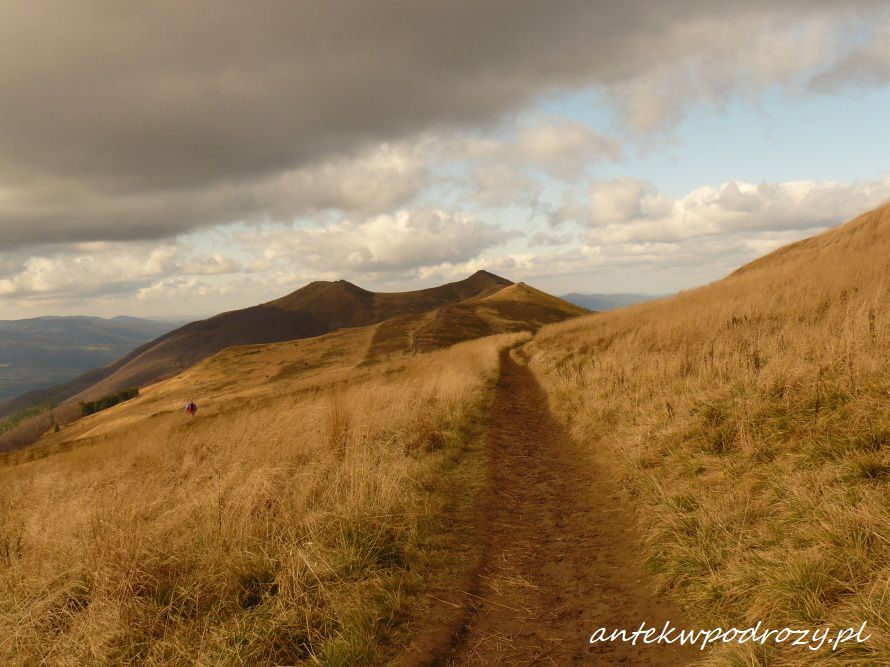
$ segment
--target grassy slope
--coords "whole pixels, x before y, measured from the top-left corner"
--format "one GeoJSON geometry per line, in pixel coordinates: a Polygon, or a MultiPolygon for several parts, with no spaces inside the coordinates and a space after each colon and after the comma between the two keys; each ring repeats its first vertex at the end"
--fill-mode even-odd
{"type": "Polygon", "coordinates": [[[364,327],[406,314],[415,314],[478,295],[489,295],[511,283],[507,280],[484,272],[478,272],[467,279],[433,288],[401,293],[373,293],[345,281],[312,283],[283,298],[254,307],[221,314],[203,321],[191,323],[159,339],[156,344],[115,372],[74,399],[90,399],[131,386],[141,386],[176,373],[228,347],[255,343],[276,342],[318,336],[347,327],[364,327]]]}
{"type": "Polygon", "coordinates": [[[482,336],[505,332],[536,331],[544,325],[580,316],[586,312],[581,308],[524,284],[518,283],[500,290],[492,295],[470,299],[438,309],[434,316],[415,328],[412,339],[415,349],[426,351],[457,342],[469,337],[482,336]]]}
{"type": "Polygon", "coordinates": [[[741,665],[884,664],[890,654],[890,343],[890,207],[885,207],[812,239],[788,246],[747,266],[722,281],[672,298],[543,328],[529,348],[533,368],[549,391],[554,408],[572,427],[575,434],[607,458],[618,453],[627,487],[634,494],[647,545],[648,563],[702,624],[752,624],[761,619],[772,627],[857,626],[868,620],[871,641],[835,654],[790,647],[782,652],[721,647],[710,654],[711,663],[741,665]]]}
{"type": "Polygon", "coordinates": [[[428,352],[471,339],[495,334],[537,330],[543,325],[579,316],[585,313],[583,309],[521,283],[505,287],[492,294],[469,299],[453,304],[442,306],[431,311],[399,317],[383,322],[376,328],[366,356],[366,362],[378,361],[409,352],[428,352]]]}
{"type": "Polygon", "coordinates": [[[253,665],[315,662],[346,665],[379,663],[406,640],[405,611],[423,605],[414,594],[454,568],[453,544],[443,537],[445,508],[461,513],[472,499],[472,479],[453,473],[488,401],[497,370],[498,349],[518,339],[514,336],[492,337],[432,353],[363,366],[375,327],[295,342],[229,349],[175,378],[147,387],[138,398],[81,420],[26,450],[8,455],[0,467],[0,663],[12,665],[150,664],[253,665]],[[190,420],[180,409],[188,397],[200,404],[198,417],[190,420]]]}
{"type": "Polygon", "coordinates": [[[466,279],[428,289],[399,293],[372,293],[345,281],[312,283],[278,300],[244,309],[228,312],[183,326],[137,349],[109,366],[91,371],[66,384],[28,393],[0,406],[0,416],[10,415],[34,406],[50,403],[59,405],[23,422],[0,436],[0,452],[19,448],[34,442],[56,423],[67,424],[80,416],[78,402],[94,400],[121,390],[145,385],[178,373],[222,350],[237,345],[277,342],[319,336],[346,327],[363,327],[401,316],[417,315],[465,299],[492,294],[513,283],[508,280],[483,271],[479,271],[466,279]]]}

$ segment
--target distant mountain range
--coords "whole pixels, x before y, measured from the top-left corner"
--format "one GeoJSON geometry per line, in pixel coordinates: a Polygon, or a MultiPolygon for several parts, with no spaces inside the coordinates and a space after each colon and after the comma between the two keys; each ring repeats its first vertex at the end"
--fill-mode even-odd
{"type": "MultiPolygon", "coordinates": [[[[400,293],[373,293],[345,281],[316,281],[276,301],[186,324],[133,317],[42,317],[22,320],[0,321],[0,417],[34,405],[60,402],[90,388],[93,394],[143,384],[174,374],[220,350],[233,345],[288,340],[320,335],[343,327],[367,325],[394,318],[417,315],[471,298],[488,296],[513,283],[483,270],[462,281],[430,289],[400,293]]],[[[570,303],[592,311],[605,311],[657,298],[651,295],[570,293],[560,297],[570,303]]]]}
{"type": "MultiPolygon", "coordinates": [[[[281,341],[320,335],[344,327],[363,326],[401,317],[416,316],[463,300],[491,295],[513,282],[481,270],[465,280],[434,288],[402,293],[373,293],[345,281],[316,281],[283,298],[246,309],[226,313],[188,324],[130,317],[103,318],[89,317],[43,317],[24,320],[0,321],[0,417],[37,405],[61,402],[89,389],[87,397],[131,386],[139,386],[176,373],[226,347],[243,344],[281,341]]],[[[605,311],[653,299],[653,295],[569,293],[560,298],[591,311],[605,311]]],[[[461,310],[449,310],[449,319],[461,310]]]]}
{"type": "Polygon", "coordinates": [[[133,349],[179,326],[183,322],[168,322],[129,317],[106,319],[94,317],[40,317],[20,320],[0,320],[0,404],[29,391],[69,381],[88,370],[107,365],[133,349]]]}
{"type": "Polygon", "coordinates": [[[279,342],[317,336],[346,327],[366,326],[401,316],[423,313],[470,298],[491,295],[514,283],[508,280],[480,270],[465,280],[428,289],[398,293],[377,293],[366,290],[347,281],[315,281],[282,298],[262,304],[217,315],[207,319],[187,324],[134,351],[107,368],[104,376],[91,383],[88,390],[77,398],[89,400],[114,391],[145,385],[180,372],[223,349],[238,345],[279,342]]]}
{"type": "Polygon", "coordinates": [[[564,300],[592,311],[608,311],[614,309],[660,298],[667,295],[648,295],[628,293],[606,294],[570,293],[559,296],[564,300]]]}
{"type": "Polygon", "coordinates": [[[395,354],[425,352],[486,335],[525,330],[536,331],[540,326],[584,314],[583,309],[521,283],[517,284],[485,271],[478,271],[467,279],[427,289],[397,293],[373,293],[344,280],[313,282],[282,298],[259,305],[225,313],[171,330],[140,346],[128,345],[116,361],[92,369],[63,384],[37,389],[0,404],[0,417],[19,415],[16,425],[0,432],[0,452],[27,444],[55,425],[64,425],[80,417],[80,401],[90,401],[126,389],[142,387],[183,371],[227,348],[242,345],[275,343],[320,336],[345,328],[376,326],[365,360],[370,364],[395,354]],[[24,411],[34,412],[22,422],[24,411]]]}

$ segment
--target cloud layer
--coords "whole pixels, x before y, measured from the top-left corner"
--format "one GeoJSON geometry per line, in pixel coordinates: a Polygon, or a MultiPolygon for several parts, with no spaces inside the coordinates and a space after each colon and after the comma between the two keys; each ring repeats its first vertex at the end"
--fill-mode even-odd
{"type": "MultiPolygon", "coordinates": [[[[685,105],[703,97],[719,97],[740,83],[762,86],[788,80],[819,65],[845,18],[872,3],[855,1],[833,11],[836,3],[798,0],[783,3],[632,0],[618,3],[581,0],[420,3],[409,0],[310,3],[217,1],[128,3],[110,9],[106,3],[61,0],[48,12],[25,0],[13,0],[0,7],[0,228],[6,246],[76,240],[164,238],[186,229],[264,216],[286,221],[327,206],[365,212],[402,204],[421,184],[414,164],[402,176],[371,184],[349,177],[374,147],[431,131],[489,123],[551,91],[600,85],[625,107],[630,126],[649,130],[676,116],[685,105]],[[331,186],[330,175],[343,170],[343,185],[331,186]],[[751,41],[734,38],[749,31],[759,36],[751,41]]],[[[520,136],[518,148],[546,168],[563,174],[579,170],[586,150],[613,150],[581,127],[566,126],[520,136]]]]}
{"type": "Polygon", "coordinates": [[[484,223],[467,214],[451,214],[446,211],[428,209],[416,211],[401,211],[392,215],[381,215],[357,223],[348,221],[314,229],[276,229],[245,233],[241,239],[244,245],[255,249],[262,256],[257,268],[265,269],[277,260],[283,259],[287,262],[322,272],[338,271],[348,273],[378,273],[422,268],[448,262],[461,262],[477,256],[484,250],[505,240],[511,236],[494,225],[484,223]]]}
{"type": "Polygon", "coordinates": [[[671,198],[660,194],[654,184],[631,178],[595,182],[589,186],[587,202],[570,199],[557,214],[555,223],[571,220],[588,226],[588,240],[601,245],[634,242],[668,242],[700,237],[743,232],[806,230],[836,225],[856,214],[877,206],[890,199],[890,177],[875,181],[849,184],[803,181],[751,184],[732,180],[717,187],[703,186],[679,198],[671,198]]]}
{"type": "Polygon", "coordinates": [[[60,0],[49,9],[25,0],[0,3],[0,295],[6,305],[135,295],[152,304],[189,295],[260,300],[313,277],[364,277],[377,284],[418,278],[433,281],[486,266],[518,278],[632,267],[701,266],[719,256],[715,271],[781,242],[845,219],[890,197],[890,185],[877,174],[854,184],[808,181],[707,184],[674,198],[659,191],[657,181],[621,171],[622,162],[670,142],[670,131],[692,107],[709,111],[777,89],[800,95],[890,83],[890,11],[878,0],[725,1],[490,0],[429,3],[395,0],[294,3],[275,0],[124,3],[60,0]],[[581,92],[598,98],[606,111],[598,116],[547,102],[581,92]]]}

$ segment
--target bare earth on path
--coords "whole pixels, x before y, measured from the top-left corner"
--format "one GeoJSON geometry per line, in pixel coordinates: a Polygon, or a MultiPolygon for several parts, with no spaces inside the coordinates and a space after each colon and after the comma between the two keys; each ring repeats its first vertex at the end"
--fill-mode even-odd
{"type": "Polygon", "coordinates": [[[590,635],[597,627],[637,629],[642,621],[659,628],[669,619],[674,627],[685,627],[679,608],[660,597],[640,569],[639,550],[632,533],[632,515],[619,504],[616,485],[603,470],[594,467],[548,410],[546,396],[529,369],[517,364],[505,352],[488,434],[490,480],[481,505],[482,550],[479,567],[463,596],[465,617],[459,629],[427,663],[457,665],[524,664],[689,665],[701,654],[697,649],[660,644],[632,646],[622,642],[589,644],[590,635]]]}

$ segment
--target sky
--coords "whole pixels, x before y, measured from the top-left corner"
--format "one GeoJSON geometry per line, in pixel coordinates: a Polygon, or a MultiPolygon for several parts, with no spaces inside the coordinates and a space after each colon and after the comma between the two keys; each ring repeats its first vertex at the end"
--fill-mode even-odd
{"type": "Polygon", "coordinates": [[[459,280],[481,268],[553,292],[669,293],[708,283],[774,248],[841,223],[890,199],[890,10],[886,2],[801,0],[728,2],[457,0],[435,3],[365,0],[296,3],[270,0],[127,3],[61,0],[52,4],[7,0],[0,5],[0,320],[50,315],[202,316],[272,300],[315,280],[346,279],[376,291],[404,291],[459,280]]]}

